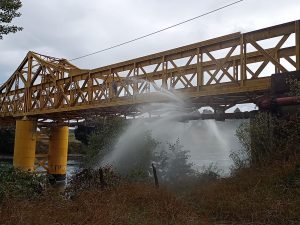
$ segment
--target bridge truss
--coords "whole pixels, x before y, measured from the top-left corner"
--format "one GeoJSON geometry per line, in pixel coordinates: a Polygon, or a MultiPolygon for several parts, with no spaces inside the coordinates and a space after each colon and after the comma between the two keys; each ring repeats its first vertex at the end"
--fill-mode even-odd
{"type": "Polygon", "coordinates": [[[271,74],[300,70],[300,21],[291,22],[246,33],[235,33],[166,51],[90,70],[80,69],[66,60],[42,55],[30,51],[15,72],[0,88],[0,123],[13,123],[17,118],[28,117],[34,117],[40,120],[64,121],[85,119],[93,116],[130,115],[139,112],[139,106],[146,103],[171,101],[166,92],[182,96],[189,104],[196,107],[207,106],[224,110],[241,103],[257,103],[261,97],[269,94],[271,74]]]}

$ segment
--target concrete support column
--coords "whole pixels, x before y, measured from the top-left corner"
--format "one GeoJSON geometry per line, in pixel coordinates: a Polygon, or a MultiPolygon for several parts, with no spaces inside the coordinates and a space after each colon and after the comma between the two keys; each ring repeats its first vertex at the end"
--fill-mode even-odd
{"type": "Polygon", "coordinates": [[[51,128],[50,140],[49,143],[48,164],[48,173],[53,175],[57,180],[61,180],[65,178],[67,167],[68,144],[69,129],[68,126],[63,126],[61,127],[55,127],[51,128]]]}
{"type": "Polygon", "coordinates": [[[15,139],[14,148],[14,155],[13,162],[14,168],[18,168],[25,171],[30,171],[34,170],[35,155],[36,147],[36,131],[37,125],[36,121],[24,120],[17,120],[16,123],[15,139]]]}

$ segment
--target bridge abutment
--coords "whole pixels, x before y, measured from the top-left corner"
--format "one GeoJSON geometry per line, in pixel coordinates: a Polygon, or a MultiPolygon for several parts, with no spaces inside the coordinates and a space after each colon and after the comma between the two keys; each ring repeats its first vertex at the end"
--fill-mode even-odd
{"type": "Polygon", "coordinates": [[[54,176],[56,180],[61,180],[65,178],[66,174],[67,166],[68,144],[69,129],[68,126],[63,126],[59,127],[52,127],[51,130],[50,138],[49,143],[48,164],[48,173],[54,176]]]}
{"type": "Polygon", "coordinates": [[[16,122],[15,141],[14,149],[13,166],[16,168],[26,171],[33,171],[34,169],[35,156],[36,146],[36,135],[37,123],[38,122],[25,119],[21,120],[17,120],[16,122]]]}

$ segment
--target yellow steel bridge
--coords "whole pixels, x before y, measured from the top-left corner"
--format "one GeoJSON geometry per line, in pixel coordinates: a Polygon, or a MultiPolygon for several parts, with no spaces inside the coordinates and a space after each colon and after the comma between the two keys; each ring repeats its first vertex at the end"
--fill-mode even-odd
{"type": "Polygon", "coordinates": [[[61,120],[80,119],[96,115],[127,115],[137,111],[136,105],[150,102],[167,101],[170,100],[160,93],[164,88],[175,93],[184,93],[184,97],[192,103],[200,106],[208,105],[214,108],[222,107],[226,109],[238,103],[244,103],[255,102],[262,94],[267,94],[270,87],[270,74],[291,71],[300,69],[300,21],[295,21],[246,33],[235,33],[166,51],[90,70],[80,69],[65,59],[60,59],[32,52],[28,53],[20,65],[10,78],[0,87],[0,114],[1,122],[12,122],[16,119],[26,116],[30,118],[61,120]]]}
{"type": "MultiPolygon", "coordinates": [[[[199,106],[210,106],[216,109],[227,109],[238,103],[255,103],[263,96],[269,94],[271,84],[270,79],[271,74],[300,70],[300,20],[245,33],[235,33],[177,48],[138,58],[90,70],[80,69],[67,60],[43,55],[33,52],[29,52],[14,73],[0,88],[0,124],[16,125],[16,132],[14,166],[26,169],[33,169],[36,134],[36,122],[51,121],[56,123],[89,118],[95,116],[118,115],[130,115],[138,112],[138,106],[145,103],[171,101],[168,97],[161,93],[165,90],[181,95],[192,105],[199,106]]],[[[55,127],[51,131],[48,165],[48,172],[55,174],[64,174],[66,169],[67,135],[67,127],[55,127]]]]}

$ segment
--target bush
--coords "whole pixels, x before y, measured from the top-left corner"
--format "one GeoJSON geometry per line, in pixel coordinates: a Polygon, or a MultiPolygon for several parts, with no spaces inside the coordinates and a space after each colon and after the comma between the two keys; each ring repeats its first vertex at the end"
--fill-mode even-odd
{"type": "Polygon", "coordinates": [[[300,151],[299,145],[300,141],[300,119],[299,115],[295,115],[288,118],[279,118],[275,115],[263,112],[256,115],[250,122],[242,123],[235,133],[240,142],[242,147],[239,151],[231,153],[231,158],[234,163],[234,169],[236,170],[250,166],[265,165],[275,160],[279,160],[283,159],[287,160],[290,158],[295,158],[300,151]]]}
{"type": "Polygon", "coordinates": [[[206,183],[209,182],[215,181],[221,177],[220,173],[221,175],[222,170],[221,170],[216,166],[217,165],[212,163],[207,166],[203,166],[200,172],[197,173],[197,178],[198,182],[206,183]]]}
{"type": "Polygon", "coordinates": [[[121,179],[119,175],[113,171],[111,166],[107,166],[102,168],[96,169],[85,169],[78,173],[72,176],[70,181],[65,191],[66,195],[70,197],[75,195],[85,190],[90,189],[97,188],[95,189],[104,188],[110,188],[115,187],[119,185],[121,179]]]}
{"type": "MultiPolygon", "coordinates": [[[[92,167],[97,166],[99,160],[101,160],[108,152],[112,151],[117,140],[120,135],[124,130],[127,124],[124,118],[112,118],[108,119],[100,120],[95,121],[95,125],[90,134],[88,134],[87,141],[85,152],[86,152],[85,163],[87,167],[92,167]]],[[[74,134],[78,136],[78,130],[74,134]]]]}
{"type": "Polygon", "coordinates": [[[13,154],[14,147],[14,143],[15,131],[14,129],[2,128],[0,130],[0,145],[1,153],[8,154],[13,154]]]}
{"type": "Polygon", "coordinates": [[[140,132],[139,136],[129,140],[124,143],[118,143],[117,150],[121,151],[126,153],[117,158],[114,162],[114,165],[117,170],[123,176],[128,180],[133,181],[146,181],[150,178],[149,176],[152,170],[151,164],[154,160],[156,148],[161,144],[153,138],[150,131],[146,131],[144,132],[140,132]]]}
{"type": "Polygon", "coordinates": [[[28,198],[30,199],[40,195],[48,184],[48,177],[44,175],[30,172],[26,172],[15,169],[11,167],[5,166],[0,166],[0,200],[3,200],[3,198],[13,197],[22,198],[28,198]]]}
{"type": "Polygon", "coordinates": [[[198,185],[191,194],[191,198],[195,206],[201,214],[207,215],[207,217],[216,219],[215,224],[271,224],[275,225],[284,224],[299,224],[300,208],[298,207],[299,203],[299,185],[296,184],[299,179],[299,171],[297,174],[294,160],[289,162],[276,162],[263,167],[255,167],[241,169],[232,176],[227,178],[219,179],[214,182],[209,182],[204,185],[198,185]]]}
{"type": "Polygon", "coordinates": [[[192,168],[193,164],[188,161],[190,156],[188,155],[189,151],[183,149],[183,147],[180,143],[180,141],[178,138],[175,143],[168,143],[168,149],[161,149],[160,151],[156,152],[154,161],[155,161],[159,172],[158,174],[162,182],[166,183],[169,186],[175,185],[184,184],[187,179],[195,174],[195,172],[192,168]]]}

